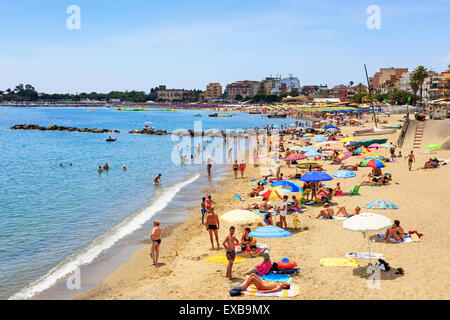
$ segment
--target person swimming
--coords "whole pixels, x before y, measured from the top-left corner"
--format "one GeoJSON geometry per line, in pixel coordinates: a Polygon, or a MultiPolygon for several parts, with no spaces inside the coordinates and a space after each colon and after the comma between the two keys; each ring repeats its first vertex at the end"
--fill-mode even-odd
{"type": "Polygon", "coordinates": [[[155,184],[160,184],[161,182],[161,174],[162,173],[158,174],[155,178],[153,182],[155,184]]]}

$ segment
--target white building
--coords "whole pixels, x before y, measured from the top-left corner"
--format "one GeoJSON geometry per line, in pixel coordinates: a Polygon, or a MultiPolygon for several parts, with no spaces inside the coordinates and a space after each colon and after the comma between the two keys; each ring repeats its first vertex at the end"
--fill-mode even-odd
{"type": "Polygon", "coordinates": [[[276,95],[288,94],[292,92],[296,92],[300,93],[301,91],[300,81],[297,77],[293,77],[291,73],[288,77],[283,79],[279,82],[276,84],[271,93],[271,94],[276,95]]]}
{"type": "Polygon", "coordinates": [[[413,93],[410,84],[411,76],[415,73],[413,72],[405,72],[407,73],[403,73],[399,81],[399,89],[406,92],[413,93]]]}

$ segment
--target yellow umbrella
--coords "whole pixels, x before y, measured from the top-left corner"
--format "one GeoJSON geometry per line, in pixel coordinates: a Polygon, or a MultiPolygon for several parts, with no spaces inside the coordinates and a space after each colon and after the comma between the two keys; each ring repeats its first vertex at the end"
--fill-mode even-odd
{"type": "Polygon", "coordinates": [[[348,137],[343,139],[340,141],[344,143],[348,142],[353,141],[357,142],[358,140],[355,139],[350,137],[348,137]]]}
{"type": "Polygon", "coordinates": [[[258,223],[262,222],[261,216],[246,210],[233,210],[226,213],[219,218],[222,221],[227,222],[231,224],[247,224],[258,223]]]}
{"type": "Polygon", "coordinates": [[[288,194],[291,192],[287,190],[270,188],[270,189],[267,190],[260,193],[260,197],[261,196],[270,200],[271,201],[278,199],[283,199],[283,196],[288,194]]]}

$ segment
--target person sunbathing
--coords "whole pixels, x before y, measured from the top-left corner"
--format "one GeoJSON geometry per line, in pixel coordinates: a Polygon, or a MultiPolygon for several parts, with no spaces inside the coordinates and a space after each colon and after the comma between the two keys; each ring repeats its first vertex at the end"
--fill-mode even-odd
{"type": "Polygon", "coordinates": [[[337,187],[333,189],[333,194],[336,195],[341,193],[342,192],[339,181],[336,186],[337,187]]]}
{"type": "Polygon", "coordinates": [[[373,168],[371,174],[370,172],[369,177],[375,177],[383,175],[381,168],[373,168]]]}
{"type": "Polygon", "coordinates": [[[260,192],[264,190],[264,187],[259,181],[258,184],[256,188],[252,188],[252,191],[248,194],[250,197],[254,197],[258,196],[260,192]]]}
{"type": "Polygon", "coordinates": [[[299,211],[301,211],[301,201],[294,195],[292,196],[293,204],[288,205],[288,210],[299,211]]]}
{"type": "Polygon", "coordinates": [[[334,210],[331,208],[329,203],[325,203],[324,206],[324,210],[321,210],[316,219],[320,219],[318,218],[323,217],[327,219],[332,219],[334,215],[334,210]]]}
{"type": "Polygon", "coordinates": [[[335,215],[336,217],[339,216],[348,217],[352,217],[352,216],[360,214],[361,208],[358,206],[356,207],[352,213],[353,214],[348,214],[348,213],[345,206],[341,207],[338,207],[338,209],[335,215]]]}
{"type": "Polygon", "coordinates": [[[253,274],[251,273],[261,276],[263,276],[268,275],[272,267],[272,263],[271,262],[269,253],[267,253],[267,252],[263,254],[263,258],[264,258],[263,262],[255,267],[252,268],[245,272],[244,275],[248,275],[253,274]]]}
{"type": "Polygon", "coordinates": [[[434,168],[438,166],[436,164],[433,160],[433,159],[430,158],[425,164],[423,168],[426,169],[430,168],[434,168]]]}
{"type": "Polygon", "coordinates": [[[397,241],[403,241],[404,236],[405,238],[405,233],[403,229],[400,225],[400,221],[399,220],[395,220],[393,226],[389,229],[387,229],[384,239],[385,243],[389,242],[390,239],[393,239],[397,241]]]}
{"type": "Polygon", "coordinates": [[[267,281],[263,280],[260,278],[255,274],[251,274],[248,279],[244,282],[242,283],[241,288],[242,286],[245,292],[252,284],[253,284],[260,293],[269,293],[278,292],[284,289],[289,289],[290,287],[290,283],[284,282],[267,281]]]}

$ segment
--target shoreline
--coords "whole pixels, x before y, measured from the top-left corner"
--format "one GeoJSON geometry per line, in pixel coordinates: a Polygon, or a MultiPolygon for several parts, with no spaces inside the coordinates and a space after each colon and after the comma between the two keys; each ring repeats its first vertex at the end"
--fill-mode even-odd
{"type": "MultiPolygon", "coordinates": [[[[398,160],[385,169],[393,175],[393,184],[383,187],[361,187],[361,196],[338,198],[339,205],[344,205],[351,210],[357,205],[361,206],[374,199],[389,199],[398,204],[401,209],[387,212],[375,212],[388,216],[391,220],[400,219],[406,231],[417,230],[426,236],[420,243],[404,244],[387,244],[377,241],[371,244],[373,252],[382,252],[393,268],[403,267],[405,275],[392,277],[382,281],[382,290],[370,290],[356,272],[364,267],[366,261],[360,260],[362,268],[357,269],[321,267],[318,260],[325,257],[343,257],[346,252],[367,251],[367,241],[358,233],[343,231],[341,222],[315,219],[320,207],[310,207],[300,218],[301,229],[294,233],[293,237],[272,241],[273,258],[293,257],[303,270],[293,281],[301,287],[300,295],[294,299],[448,299],[450,286],[447,265],[450,242],[441,238],[448,230],[450,219],[444,215],[437,222],[434,212],[450,207],[450,199],[444,195],[450,184],[450,172],[448,167],[428,172],[418,168],[430,155],[418,153],[413,172],[408,172],[406,162],[398,160]],[[439,177],[444,186],[436,190],[431,177],[439,177]],[[427,270],[432,266],[434,271],[431,275],[427,270]],[[440,198],[440,203],[431,200],[440,198]],[[426,272],[430,276],[423,277],[426,272]]],[[[159,268],[150,267],[149,247],[143,247],[135,251],[130,260],[116,269],[99,285],[72,298],[76,300],[92,299],[96,300],[113,299],[187,300],[208,299],[229,300],[228,290],[243,280],[242,273],[259,262],[259,258],[251,258],[233,267],[234,282],[230,283],[225,277],[226,266],[202,261],[207,257],[217,254],[224,254],[223,250],[210,250],[209,235],[201,224],[201,217],[199,207],[191,212],[182,224],[174,228],[171,234],[163,238],[159,268]]],[[[246,194],[251,184],[248,179],[261,177],[260,170],[249,165],[246,170],[245,179],[234,179],[231,170],[223,182],[223,191],[219,194],[210,192],[217,203],[216,210],[219,216],[228,211],[260,199],[255,198],[244,201],[230,200],[234,194],[246,194]]],[[[446,136],[435,132],[431,121],[423,143],[441,143],[446,136]]],[[[368,174],[362,167],[356,179],[350,182],[337,179],[329,184],[340,182],[345,190],[350,189],[368,174]]],[[[413,132],[408,132],[404,145],[400,150],[406,155],[412,147],[413,132]]],[[[229,225],[221,222],[219,242],[223,240],[229,225]]],[[[384,118],[391,124],[398,124],[402,114],[384,118]]],[[[385,135],[389,141],[396,141],[399,132],[385,135]]],[[[450,158],[450,151],[439,151],[439,158],[450,158]]],[[[296,169],[281,167],[286,175],[293,175],[296,169]]],[[[328,173],[339,169],[335,166],[324,164],[328,173]]],[[[354,127],[343,127],[344,134],[352,131],[354,127]]],[[[262,299],[243,296],[239,300],[262,299]]],[[[288,227],[292,225],[292,218],[288,216],[288,227]]],[[[237,238],[243,233],[237,228],[237,238]]],[[[381,148],[377,153],[386,154],[381,148]]],[[[355,161],[360,161],[360,157],[355,157],[355,161]]]]}

